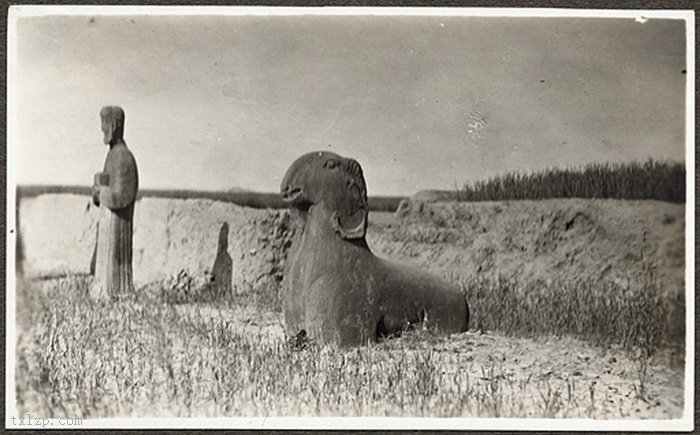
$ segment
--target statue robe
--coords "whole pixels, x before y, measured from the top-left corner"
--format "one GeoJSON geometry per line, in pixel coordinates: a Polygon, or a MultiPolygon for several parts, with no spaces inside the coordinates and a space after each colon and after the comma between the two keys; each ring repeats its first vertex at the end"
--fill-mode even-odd
{"type": "Polygon", "coordinates": [[[132,245],[134,205],[138,188],[138,174],[135,159],[122,140],[111,146],[107,155],[103,172],[109,175],[109,184],[100,186],[99,196],[101,217],[99,222],[94,285],[92,291],[95,299],[104,299],[127,293],[133,293],[132,260],[132,245]]]}

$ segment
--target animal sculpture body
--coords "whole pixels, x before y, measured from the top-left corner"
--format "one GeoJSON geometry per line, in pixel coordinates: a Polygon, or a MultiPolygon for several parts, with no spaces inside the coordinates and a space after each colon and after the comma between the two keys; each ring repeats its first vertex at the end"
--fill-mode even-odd
{"type": "Polygon", "coordinates": [[[468,306],[465,297],[450,283],[409,266],[395,264],[376,257],[370,250],[365,240],[368,212],[366,187],[362,170],[358,162],[329,152],[313,152],[296,159],[287,172],[281,185],[283,200],[289,203],[295,228],[295,235],[286,264],[283,293],[283,306],[288,336],[293,336],[304,330],[310,339],[345,346],[360,345],[400,331],[407,326],[424,322],[442,332],[459,332],[468,329],[468,306]]]}

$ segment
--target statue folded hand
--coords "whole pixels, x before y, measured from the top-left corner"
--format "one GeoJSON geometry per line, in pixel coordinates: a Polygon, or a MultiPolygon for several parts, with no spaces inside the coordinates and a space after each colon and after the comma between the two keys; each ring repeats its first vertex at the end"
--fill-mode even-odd
{"type": "Polygon", "coordinates": [[[103,172],[95,173],[93,188],[92,193],[92,198],[93,202],[96,206],[100,206],[100,196],[101,186],[109,186],[109,174],[103,172]]]}

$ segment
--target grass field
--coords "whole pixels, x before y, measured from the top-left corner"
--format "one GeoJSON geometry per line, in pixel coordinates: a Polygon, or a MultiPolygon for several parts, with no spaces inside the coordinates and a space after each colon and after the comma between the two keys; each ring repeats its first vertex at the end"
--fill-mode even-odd
{"type": "Polygon", "coordinates": [[[89,418],[112,416],[327,416],[422,416],[646,418],[678,417],[683,401],[677,402],[678,390],[682,391],[682,354],[661,340],[676,323],[648,315],[658,301],[620,292],[607,298],[618,305],[599,304],[580,312],[587,301],[562,300],[572,311],[531,309],[539,303],[551,303],[554,295],[533,296],[514,287],[497,287],[498,283],[481,283],[479,295],[464,282],[465,291],[471,291],[473,331],[448,337],[435,336],[431,331],[407,331],[404,337],[358,349],[342,349],[310,345],[302,350],[289,347],[282,332],[282,313],[271,308],[279,305],[274,294],[251,293],[216,303],[166,303],[168,291],[154,292],[142,291],[140,297],[109,303],[91,302],[86,296],[90,277],[76,276],[52,280],[23,282],[18,288],[17,397],[20,411],[55,417],[68,415],[89,418]],[[576,328],[598,323],[591,334],[577,334],[576,328]],[[620,308],[623,318],[604,327],[620,308]],[[574,333],[590,340],[584,341],[558,336],[574,333]],[[618,331],[622,321],[632,322],[618,331]],[[593,346],[592,342],[607,343],[602,347],[593,346]]]}
{"type": "Polygon", "coordinates": [[[620,345],[629,350],[642,351],[648,357],[663,349],[673,348],[679,357],[684,354],[685,332],[685,302],[683,294],[665,292],[652,269],[646,269],[642,276],[632,277],[622,285],[609,283],[603,287],[584,282],[555,282],[533,285],[524,284],[504,279],[476,279],[461,282],[471,304],[476,308],[470,322],[475,329],[494,331],[515,336],[570,335],[601,345],[620,345]]]}

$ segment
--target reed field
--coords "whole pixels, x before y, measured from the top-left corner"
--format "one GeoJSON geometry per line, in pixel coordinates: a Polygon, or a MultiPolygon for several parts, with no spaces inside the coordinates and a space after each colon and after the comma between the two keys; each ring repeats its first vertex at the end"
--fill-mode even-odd
{"type": "Polygon", "coordinates": [[[595,163],[576,168],[553,168],[542,171],[527,173],[510,173],[465,185],[457,193],[457,200],[464,201],[540,200],[554,198],[604,198],[638,200],[656,200],[685,203],[685,165],[681,163],[647,160],[646,162],[612,163],[595,163]]]}

